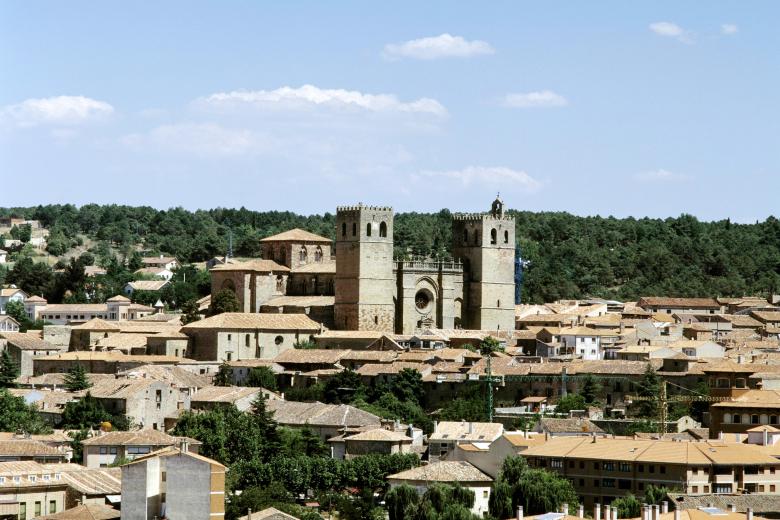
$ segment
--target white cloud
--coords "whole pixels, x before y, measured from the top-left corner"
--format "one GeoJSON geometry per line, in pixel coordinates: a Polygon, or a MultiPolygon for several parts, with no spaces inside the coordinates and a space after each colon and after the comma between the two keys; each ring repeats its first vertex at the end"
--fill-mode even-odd
{"type": "Polygon", "coordinates": [[[108,103],[82,96],[57,96],[46,98],[31,98],[16,104],[8,105],[0,109],[0,119],[10,121],[20,127],[30,127],[47,124],[60,125],[74,125],[109,116],[114,112],[114,108],[108,103]]]}
{"type": "Polygon", "coordinates": [[[726,35],[732,35],[736,34],[739,30],[737,25],[733,24],[722,24],[721,27],[721,34],[726,35]]]}
{"type": "Polygon", "coordinates": [[[121,139],[122,143],[132,148],[146,151],[150,147],[165,151],[191,153],[203,156],[236,156],[266,153],[274,148],[274,140],[262,134],[245,129],[232,129],[211,123],[182,123],[184,124],[161,125],[144,134],[131,134],[121,139]]]}
{"type": "Polygon", "coordinates": [[[675,182],[687,180],[687,176],[669,171],[664,169],[657,169],[638,173],[634,175],[634,178],[639,181],[646,182],[675,182]]]}
{"type": "Polygon", "coordinates": [[[438,36],[416,39],[396,44],[388,44],[384,46],[383,56],[388,59],[395,59],[408,58],[428,60],[451,57],[470,57],[480,55],[493,54],[495,51],[491,45],[484,41],[478,40],[469,41],[460,36],[455,36],[445,33],[438,36]]]}
{"type": "Polygon", "coordinates": [[[516,108],[555,107],[560,107],[568,105],[568,100],[564,97],[550,90],[539,91],[524,93],[511,93],[506,95],[503,99],[502,104],[507,107],[516,108]]]}
{"type": "Polygon", "coordinates": [[[530,176],[527,172],[504,167],[469,166],[460,170],[438,171],[422,171],[417,177],[440,179],[460,183],[465,187],[476,185],[506,186],[508,188],[518,188],[523,191],[533,192],[541,188],[542,183],[530,176]]]}
{"type": "Polygon", "coordinates": [[[373,112],[385,112],[430,114],[444,117],[448,112],[437,100],[429,98],[422,98],[408,102],[402,102],[393,94],[369,94],[341,89],[322,89],[312,85],[306,85],[297,88],[287,86],[272,90],[219,92],[196,100],[195,105],[211,108],[226,109],[251,106],[258,108],[292,110],[303,110],[318,107],[325,107],[347,109],[358,109],[373,112]]]}
{"type": "Polygon", "coordinates": [[[656,22],[649,25],[649,29],[656,34],[661,36],[673,38],[683,43],[689,44],[693,43],[693,38],[692,34],[675,23],[669,22],[656,22]]]}

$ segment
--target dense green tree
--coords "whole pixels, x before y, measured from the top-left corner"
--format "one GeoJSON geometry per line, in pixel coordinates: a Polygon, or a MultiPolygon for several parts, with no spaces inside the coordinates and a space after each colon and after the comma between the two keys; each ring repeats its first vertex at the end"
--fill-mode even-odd
{"type": "Polygon", "coordinates": [[[660,504],[662,501],[666,500],[667,494],[673,491],[665,486],[661,486],[649,485],[645,491],[644,502],[651,505],[655,505],[660,504]]]}
{"type": "Polygon", "coordinates": [[[29,295],[43,296],[48,299],[53,288],[54,278],[52,270],[47,264],[39,262],[35,262],[30,258],[23,258],[17,261],[6,277],[6,282],[10,284],[14,284],[23,290],[29,295]]]}
{"type": "Polygon", "coordinates": [[[81,429],[69,431],[68,435],[71,439],[70,446],[73,451],[73,455],[72,462],[84,464],[83,455],[83,446],[82,441],[90,437],[90,428],[81,428],[81,429]]]}
{"type": "Polygon", "coordinates": [[[244,386],[253,387],[259,387],[274,391],[278,390],[278,386],[275,373],[268,367],[264,366],[251,368],[244,383],[244,386]]]}
{"type": "Polygon", "coordinates": [[[21,432],[33,434],[47,433],[52,430],[44,421],[38,413],[34,405],[30,405],[26,404],[23,398],[12,395],[6,388],[0,388],[0,431],[7,432],[21,432]]]}
{"type": "Polygon", "coordinates": [[[633,495],[630,494],[622,497],[619,497],[612,501],[611,506],[617,509],[619,518],[635,518],[639,517],[641,513],[642,503],[633,495]]]}
{"type": "Polygon", "coordinates": [[[187,300],[181,307],[182,313],[181,320],[183,325],[184,325],[200,320],[200,316],[199,312],[198,305],[195,300],[187,300]]]}
{"type": "Polygon", "coordinates": [[[511,487],[505,479],[502,478],[495,481],[489,499],[489,514],[493,517],[499,519],[506,519],[511,518],[513,514],[512,505],[512,491],[511,487]]]}
{"type": "Polygon", "coordinates": [[[315,342],[311,340],[299,340],[294,343],[293,347],[296,349],[314,349],[317,347],[315,342]]]}
{"type": "Polygon", "coordinates": [[[637,395],[647,399],[638,401],[634,405],[637,411],[637,415],[643,419],[656,420],[658,413],[658,398],[660,394],[660,390],[661,380],[649,362],[641,379],[637,384],[637,395]]]}
{"type": "Polygon", "coordinates": [[[568,414],[571,410],[583,410],[587,408],[585,397],[581,394],[574,394],[570,393],[565,396],[561,397],[556,405],[555,412],[568,414]]]}
{"type": "Polygon", "coordinates": [[[601,385],[592,374],[587,374],[584,379],[580,393],[584,399],[586,405],[593,405],[598,403],[601,392],[601,385]]]}
{"type": "Polygon", "coordinates": [[[324,388],[324,397],[326,403],[339,404],[350,404],[356,395],[362,394],[364,390],[364,386],[359,375],[354,370],[346,369],[341,372],[327,379],[324,388]]]}
{"type": "Polygon", "coordinates": [[[424,402],[424,394],[422,377],[421,373],[417,370],[409,368],[404,368],[389,382],[389,392],[401,401],[406,401],[421,404],[424,402]]]}
{"type": "Polygon", "coordinates": [[[9,350],[5,348],[0,355],[0,388],[10,388],[16,386],[16,378],[19,377],[20,372],[18,364],[12,358],[9,350]]]}
{"type": "Polygon", "coordinates": [[[30,224],[22,224],[20,225],[16,225],[12,227],[9,233],[12,239],[20,240],[21,242],[26,243],[30,241],[32,233],[32,229],[30,224]]]}
{"type": "Polygon", "coordinates": [[[69,391],[74,392],[88,389],[92,386],[91,382],[88,380],[86,372],[82,364],[76,363],[66,374],[64,380],[64,386],[69,391]]]}
{"type": "Polygon", "coordinates": [[[213,379],[214,386],[231,386],[233,382],[233,370],[229,363],[225,359],[220,365],[218,370],[213,379]]]}
{"type": "Polygon", "coordinates": [[[75,401],[67,403],[62,414],[62,422],[61,427],[64,429],[99,429],[104,422],[110,423],[114,429],[124,431],[129,429],[131,425],[127,417],[123,415],[113,414],[109,411],[105,409],[100,401],[87,392],[85,396],[75,401]]]}
{"type": "Polygon", "coordinates": [[[211,314],[215,315],[227,312],[240,312],[240,307],[239,302],[235,294],[235,292],[229,289],[223,289],[212,296],[211,309],[211,314]]]}
{"type": "Polygon", "coordinates": [[[385,498],[386,507],[389,514],[389,520],[405,520],[408,511],[417,506],[420,500],[420,497],[416,489],[408,485],[404,484],[395,487],[386,493],[385,498]]]}
{"type": "Polygon", "coordinates": [[[546,470],[529,468],[521,456],[512,456],[505,459],[500,473],[496,483],[504,482],[511,487],[512,505],[512,512],[516,509],[518,505],[522,505],[527,514],[539,514],[552,511],[556,511],[565,503],[572,507],[578,505],[578,498],[571,482],[555,473],[546,470]]]}

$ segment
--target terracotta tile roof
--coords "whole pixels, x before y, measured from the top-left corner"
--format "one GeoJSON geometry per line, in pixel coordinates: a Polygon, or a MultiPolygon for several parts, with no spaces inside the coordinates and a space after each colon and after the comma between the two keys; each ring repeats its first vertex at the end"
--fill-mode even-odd
{"type": "Polygon", "coordinates": [[[94,398],[121,399],[126,399],[135,395],[141,392],[145,392],[156,381],[150,380],[120,379],[115,379],[111,380],[105,379],[95,383],[88,391],[94,398]]]}
{"type": "Polygon", "coordinates": [[[82,441],[82,444],[94,446],[115,446],[119,445],[128,446],[160,446],[177,445],[181,440],[185,440],[191,445],[198,445],[203,444],[198,440],[185,437],[175,437],[158,430],[147,429],[139,431],[119,431],[104,433],[89,438],[82,441]]]}
{"type": "Polygon", "coordinates": [[[641,297],[637,303],[638,307],[662,307],[685,308],[720,308],[720,304],[713,298],[685,298],[663,297],[641,297]]]}
{"type": "Polygon", "coordinates": [[[259,259],[256,259],[244,262],[235,262],[217,265],[210,270],[215,271],[250,271],[267,273],[272,272],[289,272],[290,269],[271,260],[259,259]]]}
{"type": "Polygon", "coordinates": [[[131,303],[130,299],[122,295],[116,295],[106,300],[106,302],[127,303],[131,303]]]}
{"type": "Polygon", "coordinates": [[[155,265],[156,264],[164,264],[177,261],[176,257],[164,256],[155,256],[151,257],[143,257],[141,261],[145,264],[155,265]]]}
{"type": "Polygon", "coordinates": [[[0,458],[5,457],[36,457],[40,456],[53,457],[60,457],[65,458],[65,453],[51,446],[37,440],[19,439],[12,439],[10,440],[0,440],[0,458]]]}
{"type": "Polygon", "coordinates": [[[308,242],[326,243],[328,244],[332,243],[332,240],[299,228],[296,228],[274,235],[262,239],[261,242],[276,242],[285,241],[308,242]]]}
{"type": "Polygon", "coordinates": [[[464,461],[440,461],[424,465],[398,473],[386,476],[389,481],[415,481],[438,482],[453,482],[470,483],[481,482],[488,483],[493,481],[493,479],[469,463],[464,461]]]}
{"type": "Polygon", "coordinates": [[[603,433],[604,430],[588,419],[580,418],[543,418],[540,419],[540,426],[545,432],[554,433],[603,433]]]}
{"type": "Polygon", "coordinates": [[[386,442],[410,442],[411,444],[412,439],[403,433],[392,431],[382,428],[376,428],[369,430],[345,437],[344,441],[363,441],[386,442]]]}
{"type": "Polygon", "coordinates": [[[143,365],[119,372],[116,377],[120,378],[153,380],[171,383],[180,388],[202,388],[210,385],[210,378],[176,366],[160,365],[143,365]]]}
{"type": "Polygon", "coordinates": [[[188,359],[173,356],[157,355],[126,355],[119,351],[73,351],[50,356],[38,357],[33,359],[48,361],[89,361],[122,362],[161,363],[169,363],[174,364],[186,361],[188,359]]]}
{"type": "Polygon", "coordinates": [[[255,396],[261,392],[262,388],[248,387],[232,387],[208,386],[198,390],[191,398],[191,403],[234,403],[241,399],[255,396]]]}
{"type": "Polygon", "coordinates": [[[391,363],[370,363],[362,366],[356,371],[359,375],[368,377],[383,374],[389,374],[387,375],[397,374],[404,369],[411,369],[416,370],[424,376],[431,373],[432,369],[430,365],[422,363],[395,361],[391,363]]]}
{"type": "Polygon", "coordinates": [[[398,355],[396,351],[381,351],[369,350],[365,351],[359,350],[348,350],[346,354],[341,359],[341,361],[360,361],[380,363],[388,363],[394,361],[398,355]]]}
{"type": "Polygon", "coordinates": [[[296,349],[292,348],[284,351],[278,354],[272,361],[280,365],[291,364],[336,364],[351,351],[347,350],[330,349],[296,349]]]}
{"type": "Polygon", "coordinates": [[[46,303],[47,301],[43,298],[40,296],[34,295],[25,299],[25,303],[37,303],[42,302],[46,303]]]}
{"type": "Polygon", "coordinates": [[[501,436],[504,432],[503,425],[499,423],[473,422],[459,421],[443,421],[438,423],[433,433],[429,435],[429,439],[439,441],[468,442],[491,442],[501,436]]]}
{"type": "Polygon", "coordinates": [[[331,261],[332,262],[319,262],[311,263],[293,268],[291,272],[294,273],[311,273],[332,274],[336,272],[336,263],[331,261]]]}
{"type": "Polygon", "coordinates": [[[331,330],[326,330],[314,338],[333,339],[378,339],[385,335],[385,333],[378,331],[353,331],[331,330]]]}
{"type": "MultiPolygon", "coordinates": [[[[252,514],[252,520],[298,520],[298,518],[283,512],[273,507],[270,507],[257,512],[252,514]]],[[[248,515],[237,518],[239,520],[249,520],[249,516],[248,515]]]]}
{"type": "Polygon", "coordinates": [[[5,338],[9,344],[11,344],[22,350],[43,351],[57,351],[62,349],[43,340],[33,334],[14,332],[0,332],[0,338],[5,338]]]}
{"type": "Polygon", "coordinates": [[[253,313],[222,313],[202,320],[196,321],[182,327],[182,332],[204,329],[251,329],[291,331],[319,332],[322,328],[320,324],[314,321],[304,314],[253,313]]]}
{"type": "Polygon", "coordinates": [[[379,426],[381,422],[380,417],[348,405],[333,405],[316,402],[311,403],[277,400],[269,400],[266,404],[268,410],[274,412],[274,419],[281,425],[295,425],[302,426],[308,424],[315,426],[332,426],[343,427],[348,426],[352,427],[374,425],[379,426]]]}
{"type": "Polygon", "coordinates": [[[780,390],[749,390],[730,401],[719,402],[711,404],[711,407],[724,408],[780,408],[780,390]]]}
{"type": "Polygon", "coordinates": [[[276,296],[263,303],[262,306],[277,307],[291,306],[300,307],[324,307],[333,306],[335,301],[335,296],[276,296]]]}
{"type": "MultiPolygon", "coordinates": [[[[734,505],[739,513],[745,512],[748,507],[752,508],[755,514],[768,513],[775,513],[780,510],[780,494],[748,494],[718,494],[690,495],[675,493],[668,493],[669,501],[684,512],[710,506],[716,507],[727,513],[730,505],[734,505]]],[[[715,518],[727,520],[734,520],[722,514],[715,517],[711,516],[707,517],[699,517],[703,520],[707,518],[711,520],[715,518]]],[[[672,515],[661,515],[662,520],[671,520],[672,515]]],[[[741,514],[738,520],[745,520],[745,515],[741,514]]]]}
{"type": "Polygon", "coordinates": [[[26,294],[21,289],[15,288],[3,288],[1,289],[0,290],[0,297],[5,297],[9,298],[14,295],[18,293],[26,294]]]}
{"type": "Polygon", "coordinates": [[[780,322],[780,311],[752,311],[751,315],[757,319],[763,322],[780,322]]]}
{"type": "Polygon", "coordinates": [[[121,512],[108,505],[102,504],[82,504],[60,512],[48,515],[36,517],[36,520],[108,520],[119,519],[121,516],[121,512]]]}
{"type": "Polygon", "coordinates": [[[758,328],[762,326],[762,322],[759,321],[752,317],[748,315],[732,315],[726,314],[722,316],[733,324],[733,326],[738,327],[743,327],[758,328]]]}
{"type": "Polygon", "coordinates": [[[159,291],[171,282],[164,280],[139,280],[137,281],[132,281],[127,284],[135,291],[159,291]]]}
{"type": "Polygon", "coordinates": [[[119,331],[120,329],[116,322],[112,323],[102,319],[98,318],[93,318],[79,325],[72,327],[75,330],[84,330],[107,331],[119,331]]]}

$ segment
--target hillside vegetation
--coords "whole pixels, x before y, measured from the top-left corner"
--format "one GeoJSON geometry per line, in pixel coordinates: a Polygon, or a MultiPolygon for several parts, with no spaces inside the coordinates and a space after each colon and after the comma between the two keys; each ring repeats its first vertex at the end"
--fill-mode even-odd
{"type": "MultiPolygon", "coordinates": [[[[510,212],[517,220],[517,239],[524,259],[530,262],[526,270],[523,294],[524,302],[540,302],[566,298],[600,297],[630,299],[645,295],[690,296],[736,296],[776,292],[780,286],[780,221],[773,217],[755,224],[734,224],[729,221],[701,222],[689,215],[664,219],[580,217],[558,212],[510,212]]],[[[49,205],[32,208],[1,208],[0,216],[19,216],[38,220],[51,231],[50,252],[58,256],[73,247],[85,236],[96,244],[92,252],[116,251],[122,262],[141,246],[145,251],[176,255],[182,262],[197,262],[226,253],[229,229],[232,233],[234,256],[259,257],[261,238],[295,227],[334,238],[334,214],[303,216],[288,212],[257,212],[242,208],[190,211],[180,208],[158,210],[153,208],[110,205],[49,205]]],[[[437,213],[401,213],[396,215],[394,232],[396,256],[422,255],[447,258],[451,239],[451,212],[443,210],[437,213]]]]}

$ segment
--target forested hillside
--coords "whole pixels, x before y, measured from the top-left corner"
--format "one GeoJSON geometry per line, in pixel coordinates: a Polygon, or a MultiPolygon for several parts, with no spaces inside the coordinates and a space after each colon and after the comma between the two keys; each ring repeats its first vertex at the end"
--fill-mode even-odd
{"type": "MultiPolygon", "coordinates": [[[[574,216],[566,213],[511,212],[517,220],[517,236],[523,258],[531,262],[526,270],[523,298],[526,302],[550,301],[561,298],[602,297],[632,299],[642,295],[701,296],[763,294],[780,289],[780,221],[773,217],[756,224],[734,224],[729,221],[701,222],[689,215],[665,219],[624,219],[574,216]]],[[[203,261],[226,252],[229,229],[232,233],[234,256],[259,256],[261,238],[295,227],[333,238],[334,232],[334,214],[303,216],[288,212],[258,212],[245,209],[218,209],[193,212],[178,208],[163,211],[148,207],[48,205],[31,208],[0,208],[0,216],[17,216],[40,220],[50,230],[49,249],[51,254],[60,255],[85,236],[104,249],[108,245],[120,255],[120,262],[140,244],[146,251],[172,254],[185,262],[203,261]]],[[[396,256],[417,255],[447,256],[451,238],[450,211],[443,210],[435,214],[401,213],[396,216],[395,229],[396,256]]]]}

